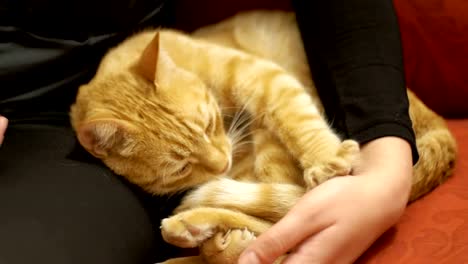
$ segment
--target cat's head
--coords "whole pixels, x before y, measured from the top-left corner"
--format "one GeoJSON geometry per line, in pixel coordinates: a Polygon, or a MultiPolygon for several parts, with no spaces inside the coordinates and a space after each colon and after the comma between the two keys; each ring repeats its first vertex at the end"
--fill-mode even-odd
{"type": "Polygon", "coordinates": [[[159,35],[156,36],[143,53],[138,63],[129,71],[94,80],[80,89],[77,101],[72,107],[71,118],[79,141],[86,150],[97,157],[118,174],[149,191],[157,194],[172,193],[192,187],[222,175],[228,171],[231,165],[231,142],[225,131],[219,107],[214,97],[202,81],[192,73],[179,69],[162,50],[159,45],[159,35]]]}

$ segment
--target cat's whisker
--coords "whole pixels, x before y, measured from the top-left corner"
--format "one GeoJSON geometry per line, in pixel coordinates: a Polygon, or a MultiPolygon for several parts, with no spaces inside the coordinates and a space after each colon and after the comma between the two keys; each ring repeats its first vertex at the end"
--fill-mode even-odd
{"type": "Polygon", "coordinates": [[[233,156],[236,152],[240,152],[244,150],[245,148],[253,145],[253,141],[245,141],[243,142],[238,144],[234,147],[233,152],[233,156]]]}
{"type": "Polygon", "coordinates": [[[252,121],[248,121],[250,120],[250,117],[247,116],[242,114],[243,113],[237,112],[241,114],[236,114],[236,118],[234,119],[232,123],[229,131],[228,132],[229,136],[231,134],[235,135],[236,134],[243,133],[252,123],[254,119],[252,121]]]}
{"type": "Polygon", "coordinates": [[[252,144],[255,142],[252,140],[245,140],[243,141],[239,141],[235,144],[233,146],[233,151],[240,147],[241,146],[252,144]]]}
{"type": "MultiPolygon", "coordinates": [[[[251,124],[255,122],[258,117],[254,117],[256,118],[250,118],[249,117],[248,122],[243,123],[242,126],[237,127],[236,129],[229,134],[230,138],[232,139],[233,145],[252,135],[252,134],[256,129],[253,130],[250,128],[251,124]],[[250,129],[250,131],[246,132],[247,129],[250,129]]],[[[248,117],[244,118],[247,119],[247,118],[248,117]]]]}
{"type": "Polygon", "coordinates": [[[249,138],[252,134],[251,132],[247,132],[249,133],[241,134],[237,135],[232,141],[233,146],[235,146],[245,141],[245,139],[249,138]]]}
{"type": "MultiPolygon", "coordinates": [[[[241,119],[242,117],[249,118],[250,118],[248,113],[247,108],[254,99],[255,98],[251,95],[246,102],[239,111],[236,112],[234,119],[232,122],[229,130],[228,133],[229,135],[229,131],[236,128],[240,120],[242,120],[243,121],[239,123],[241,123],[246,120],[241,119]]],[[[244,84],[239,84],[242,85],[244,84]]],[[[252,93],[253,95],[253,90],[252,93]]]]}
{"type": "Polygon", "coordinates": [[[233,145],[235,145],[241,142],[245,139],[251,136],[252,134],[252,132],[250,131],[246,133],[240,133],[237,135],[236,136],[233,140],[233,145]]]}
{"type": "Polygon", "coordinates": [[[234,144],[234,149],[239,147],[240,146],[251,144],[255,143],[254,142],[254,140],[244,140],[246,141],[242,141],[238,143],[235,145],[234,144]]]}
{"type": "Polygon", "coordinates": [[[225,109],[227,110],[236,109],[240,108],[237,106],[220,106],[221,111],[222,110],[226,110],[225,109]]]}
{"type": "Polygon", "coordinates": [[[238,124],[240,118],[242,114],[242,108],[241,111],[237,111],[234,116],[232,121],[231,122],[229,129],[227,132],[229,134],[231,134],[235,129],[236,131],[236,128],[238,124]]]}

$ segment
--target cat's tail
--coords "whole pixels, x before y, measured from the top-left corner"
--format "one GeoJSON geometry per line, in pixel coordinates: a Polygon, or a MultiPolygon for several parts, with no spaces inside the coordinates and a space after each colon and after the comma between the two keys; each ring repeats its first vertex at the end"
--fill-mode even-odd
{"type": "Polygon", "coordinates": [[[420,156],[419,162],[415,165],[413,175],[413,184],[410,198],[410,202],[419,198],[444,182],[453,172],[456,159],[457,148],[455,140],[448,129],[436,129],[425,134],[419,138],[417,138],[417,146],[420,156]]]}
{"type": "Polygon", "coordinates": [[[181,204],[174,212],[177,213],[195,207],[213,207],[229,209],[239,211],[248,215],[275,222],[282,218],[304,194],[306,190],[302,187],[294,184],[274,183],[262,183],[238,181],[227,178],[222,178],[205,184],[194,190],[185,196],[181,204]]]}
{"type": "Polygon", "coordinates": [[[429,192],[444,182],[453,172],[457,155],[457,145],[454,137],[448,128],[443,118],[439,116],[428,108],[413,94],[409,91],[410,107],[410,112],[416,137],[416,143],[420,157],[418,163],[415,165],[413,173],[413,184],[410,196],[410,202],[416,200],[429,192]]]}

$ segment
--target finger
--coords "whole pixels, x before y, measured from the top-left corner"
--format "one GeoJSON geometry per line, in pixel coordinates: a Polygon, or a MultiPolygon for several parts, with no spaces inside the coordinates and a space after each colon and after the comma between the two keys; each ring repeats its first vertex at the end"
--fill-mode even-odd
{"type": "Polygon", "coordinates": [[[300,201],[286,216],[264,233],[259,236],[243,253],[239,259],[239,264],[268,263],[272,263],[279,257],[289,251],[306,238],[326,228],[332,224],[331,222],[324,221],[325,219],[321,217],[314,217],[319,215],[313,212],[314,205],[313,200],[306,199],[300,201]]]}
{"type": "Polygon", "coordinates": [[[346,225],[335,224],[310,237],[302,242],[281,264],[314,263],[353,263],[371,244],[379,235],[362,236],[360,231],[350,228],[346,225]]]}
{"type": "MultiPolygon", "coordinates": [[[[312,263],[343,263],[336,259],[337,253],[340,253],[340,249],[341,249],[344,242],[343,240],[344,234],[339,234],[337,226],[334,225],[308,238],[301,243],[294,251],[289,254],[282,264],[312,263]]],[[[345,263],[353,263],[351,262],[342,262],[345,263]]]]}
{"type": "Polygon", "coordinates": [[[8,119],[2,116],[0,116],[0,146],[3,143],[4,137],[5,132],[8,125],[8,119]]]}

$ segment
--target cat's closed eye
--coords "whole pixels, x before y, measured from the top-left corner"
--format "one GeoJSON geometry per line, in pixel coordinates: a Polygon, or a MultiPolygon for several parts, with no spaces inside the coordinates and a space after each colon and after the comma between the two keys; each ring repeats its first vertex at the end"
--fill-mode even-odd
{"type": "Polygon", "coordinates": [[[190,174],[192,170],[192,165],[191,163],[187,163],[177,171],[177,175],[180,176],[184,177],[190,174]]]}

